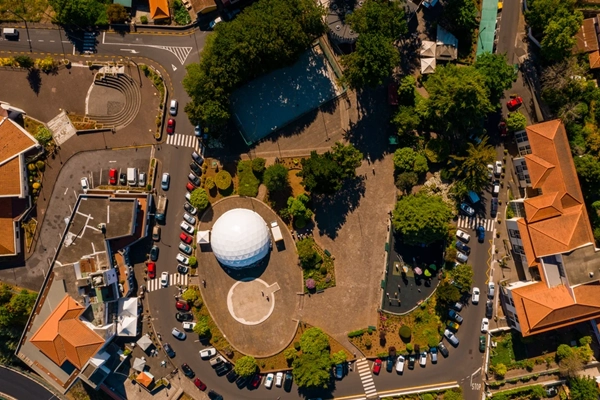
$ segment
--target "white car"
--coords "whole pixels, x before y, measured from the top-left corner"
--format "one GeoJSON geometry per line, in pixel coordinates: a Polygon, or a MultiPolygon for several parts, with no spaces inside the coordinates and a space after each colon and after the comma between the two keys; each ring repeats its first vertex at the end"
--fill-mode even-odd
{"type": "Polygon", "coordinates": [[[456,232],[456,237],[464,242],[468,243],[470,240],[470,235],[463,231],[459,229],[456,232]]]}
{"type": "Polygon", "coordinates": [[[172,330],[172,335],[176,338],[180,340],[185,340],[186,338],[186,334],[178,329],[174,327],[172,330]]]}
{"type": "Polygon", "coordinates": [[[502,162],[500,161],[496,161],[495,164],[494,173],[496,176],[500,176],[502,172],[502,162]]]}
{"type": "Polygon", "coordinates": [[[190,192],[186,192],[185,197],[188,202],[192,201],[191,200],[191,194],[190,192]]]}
{"type": "Polygon", "coordinates": [[[182,264],[186,266],[189,265],[189,258],[181,254],[178,254],[176,257],[177,261],[182,264]]]}
{"type": "Polygon", "coordinates": [[[194,328],[196,324],[195,322],[183,322],[182,325],[183,329],[187,331],[192,331],[194,328]]]}
{"type": "Polygon", "coordinates": [[[264,385],[267,389],[271,389],[272,385],[273,385],[274,375],[273,373],[268,373],[270,374],[267,374],[264,384],[264,385]]]}
{"type": "Polygon", "coordinates": [[[87,193],[88,189],[90,188],[88,179],[86,178],[88,177],[85,177],[81,178],[81,185],[84,193],[87,193]]]}
{"type": "Polygon", "coordinates": [[[396,364],[396,369],[397,373],[403,373],[405,363],[405,359],[403,356],[399,356],[397,359],[396,364]]]}
{"type": "Polygon", "coordinates": [[[192,225],[195,225],[196,222],[196,218],[186,213],[184,213],[183,218],[186,222],[192,225]]]}
{"type": "Polygon", "coordinates": [[[146,185],[146,173],[144,172],[140,172],[138,178],[138,185],[141,187],[145,187],[146,185]]]}
{"type": "Polygon", "coordinates": [[[203,350],[199,351],[199,354],[202,359],[209,359],[214,356],[215,356],[217,352],[215,348],[214,347],[210,347],[203,350]]]}
{"type": "Polygon", "coordinates": [[[194,232],[194,227],[190,225],[185,222],[182,222],[180,225],[181,229],[185,231],[185,232],[189,234],[193,234],[194,232]]]}
{"type": "Polygon", "coordinates": [[[168,285],[169,280],[169,276],[168,272],[164,271],[166,272],[162,272],[161,275],[160,282],[162,287],[167,287],[168,285]]]}
{"type": "Polygon", "coordinates": [[[492,299],[494,298],[495,290],[495,285],[493,281],[490,281],[488,284],[488,296],[491,300],[492,299]]]}
{"type": "Polygon", "coordinates": [[[473,289],[472,298],[472,304],[478,304],[479,301],[480,291],[478,287],[474,287],[473,289]]]}
{"type": "Polygon", "coordinates": [[[427,362],[427,352],[422,352],[419,359],[419,364],[421,367],[425,367],[427,362]]]}
{"type": "Polygon", "coordinates": [[[492,164],[488,164],[487,166],[488,172],[488,178],[490,178],[490,180],[493,176],[494,170],[494,166],[492,164]]]}
{"type": "Polygon", "coordinates": [[[488,318],[484,318],[482,319],[481,328],[481,332],[483,333],[487,333],[489,329],[489,322],[488,318]]]}
{"type": "Polygon", "coordinates": [[[166,172],[162,174],[161,183],[161,188],[164,190],[168,190],[170,185],[170,177],[169,173],[166,172]]]}
{"type": "Polygon", "coordinates": [[[276,387],[281,387],[283,382],[283,372],[278,372],[276,375],[275,379],[275,383],[276,387]]]}

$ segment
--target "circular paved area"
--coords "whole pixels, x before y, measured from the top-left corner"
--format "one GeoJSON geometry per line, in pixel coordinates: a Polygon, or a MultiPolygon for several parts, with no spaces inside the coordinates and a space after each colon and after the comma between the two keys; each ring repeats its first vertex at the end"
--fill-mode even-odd
{"type": "Polygon", "coordinates": [[[268,223],[277,220],[281,228],[284,239],[284,246],[273,246],[272,250],[257,267],[238,270],[225,270],[218,262],[208,246],[200,246],[197,252],[199,280],[206,280],[206,287],[200,287],[204,301],[216,323],[231,345],[241,353],[258,357],[266,357],[282,351],[294,337],[297,326],[297,308],[302,292],[302,272],[299,266],[293,238],[283,223],[269,207],[257,199],[235,196],[218,201],[201,216],[198,230],[210,230],[218,218],[227,211],[236,208],[246,208],[256,212],[268,223]]]}

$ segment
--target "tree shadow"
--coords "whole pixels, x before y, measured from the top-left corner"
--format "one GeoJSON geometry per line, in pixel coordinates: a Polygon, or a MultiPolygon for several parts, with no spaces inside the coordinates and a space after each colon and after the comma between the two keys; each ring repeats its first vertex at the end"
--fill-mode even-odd
{"type": "Polygon", "coordinates": [[[29,83],[30,87],[34,92],[37,95],[39,95],[42,83],[41,74],[40,70],[36,68],[31,68],[33,69],[29,69],[27,76],[27,80],[29,83]]]}

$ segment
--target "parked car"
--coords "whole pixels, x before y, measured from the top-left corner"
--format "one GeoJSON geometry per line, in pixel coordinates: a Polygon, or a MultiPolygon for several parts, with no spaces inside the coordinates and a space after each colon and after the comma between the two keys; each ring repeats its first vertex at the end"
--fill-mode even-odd
{"type": "Polygon", "coordinates": [[[341,380],[343,377],[343,365],[341,364],[336,364],[334,367],[334,375],[336,379],[341,380]]]}
{"type": "Polygon", "coordinates": [[[192,322],[183,322],[182,324],[182,328],[187,331],[193,331],[194,327],[195,327],[196,323],[192,322]]]}
{"type": "Polygon", "coordinates": [[[196,218],[186,213],[184,213],[183,218],[187,223],[191,225],[195,225],[196,221],[196,218]]]}
{"type": "Polygon", "coordinates": [[[199,354],[202,359],[209,359],[214,356],[215,356],[217,352],[215,348],[214,347],[210,347],[202,350],[200,350],[199,354]]]}
{"type": "Polygon", "coordinates": [[[144,187],[146,186],[146,182],[147,174],[144,172],[140,172],[138,176],[138,183],[139,187],[144,187]]]}
{"type": "Polygon", "coordinates": [[[435,347],[431,347],[429,351],[430,351],[430,355],[432,363],[437,363],[438,359],[438,351],[437,347],[433,346],[435,347]]]}
{"type": "Polygon", "coordinates": [[[463,304],[461,302],[457,302],[452,305],[452,308],[457,311],[461,311],[463,307],[463,304]]]}
{"type": "Polygon", "coordinates": [[[166,272],[162,272],[161,275],[160,282],[162,287],[167,287],[169,283],[169,276],[168,272],[164,271],[166,272]]]}
{"type": "Polygon", "coordinates": [[[199,178],[197,176],[190,172],[188,175],[188,180],[196,186],[200,186],[201,183],[199,178]]]}
{"type": "Polygon", "coordinates": [[[200,177],[202,174],[202,170],[200,166],[194,162],[193,162],[189,164],[190,168],[196,176],[200,177]]]}
{"type": "Polygon", "coordinates": [[[194,127],[194,133],[196,137],[200,137],[202,134],[201,126],[199,124],[194,127]]]}
{"type": "Polygon", "coordinates": [[[227,362],[221,364],[217,367],[215,369],[217,376],[222,376],[228,373],[233,368],[231,363],[227,362]]]}
{"type": "Polygon", "coordinates": [[[240,389],[244,388],[247,385],[248,381],[248,377],[239,377],[236,381],[236,386],[240,389]]]}
{"type": "Polygon", "coordinates": [[[481,332],[486,334],[489,329],[489,319],[484,317],[482,320],[481,327],[481,332]]]}
{"type": "Polygon", "coordinates": [[[497,197],[499,196],[500,188],[500,181],[498,180],[494,180],[493,183],[492,192],[492,196],[497,197]]]}
{"type": "Polygon", "coordinates": [[[427,351],[426,353],[425,351],[421,353],[419,359],[419,365],[424,368],[425,366],[426,368],[427,358],[427,351]]]}
{"type": "Polygon", "coordinates": [[[467,255],[469,255],[471,251],[471,248],[459,240],[457,241],[456,242],[456,249],[467,255]]]}
{"type": "Polygon", "coordinates": [[[181,229],[187,233],[189,234],[193,234],[194,232],[194,228],[195,227],[191,226],[185,222],[182,222],[180,225],[181,229]]]}
{"type": "Polygon", "coordinates": [[[179,248],[180,251],[188,255],[191,255],[193,249],[192,248],[192,247],[183,243],[180,243],[178,248],[179,248]]]}
{"type": "Polygon", "coordinates": [[[447,323],[447,328],[453,332],[457,332],[459,330],[460,326],[458,323],[451,321],[447,323]]]}
{"type": "Polygon", "coordinates": [[[505,137],[507,134],[507,126],[505,121],[501,121],[498,125],[498,127],[499,133],[501,137],[505,137]]]}
{"type": "Polygon", "coordinates": [[[195,378],[194,383],[197,388],[202,391],[206,390],[207,386],[198,378],[195,378]]]}
{"type": "Polygon", "coordinates": [[[179,254],[176,256],[176,260],[180,263],[186,266],[189,265],[189,258],[181,254],[179,254]]]}
{"type": "Polygon", "coordinates": [[[458,250],[456,258],[457,262],[465,264],[468,260],[468,256],[465,254],[459,251],[458,250]]]}
{"type": "Polygon", "coordinates": [[[488,173],[488,177],[490,180],[493,176],[494,172],[494,165],[490,164],[487,165],[488,173]]]}
{"type": "Polygon", "coordinates": [[[184,375],[191,379],[192,378],[196,375],[195,374],[193,370],[191,369],[187,363],[183,363],[181,366],[181,370],[183,371],[184,375]]]}
{"type": "Polygon", "coordinates": [[[507,102],[507,108],[511,111],[513,111],[517,109],[522,105],[523,101],[522,97],[520,96],[516,96],[512,98],[507,102]]]}
{"type": "Polygon", "coordinates": [[[399,355],[396,361],[396,370],[398,374],[402,374],[404,369],[405,359],[402,355],[399,355]]]}
{"type": "Polygon", "coordinates": [[[178,108],[178,104],[177,100],[173,99],[172,99],[170,103],[169,111],[170,115],[175,116],[177,115],[178,108]]]}
{"type": "Polygon", "coordinates": [[[466,243],[468,243],[470,240],[470,235],[463,231],[459,229],[456,232],[456,237],[466,243]]]}
{"type": "MultiPolygon", "coordinates": [[[[259,387],[262,380],[262,375],[257,373],[257,374],[254,375],[250,383],[250,387],[255,389],[259,387]]],[[[286,380],[287,378],[287,372],[286,374],[286,380]]]]}
{"type": "Polygon", "coordinates": [[[283,383],[283,373],[281,372],[277,372],[275,378],[275,386],[277,387],[281,387],[283,383]]]}
{"type": "Polygon", "coordinates": [[[481,352],[485,352],[486,342],[486,338],[484,335],[480,335],[482,336],[479,336],[479,351],[481,352]]]}
{"type": "Polygon", "coordinates": [[[175,124],[176,124],[174,119],[170,118],[167,123],[167,133],[169,134],[173,134],[175,129],[175,124]]]}
{"type": "Polygon", "coordinates": [[[226,379],[231,383],[235,382],[238,379],[239,375],[234,371],[236,370],[232,370],[226,374],[226,379]]]}
{"type": "Polygon", "coordinates": [[[126,174],[125,173],[121,173],[119,176],[119,183],[121,186],[125,186],[127,182],[126,178],[126,174]]]}
{"type": "Polygon", "coordinates": [[[169,343],[165,343],[167,342],[163,343],[163,348],[167,354],[170,358],[174,358],[176,354],[173,350],[169,343]]]}
{"type": "Polygon", "coordinates": [[[489,319],[491,319],[493,315],[493,303],[491,300],[487,300],[486,305],[486,317],[489,319]]]}
{"type": "Polygon", "coordinates": [[[159,248],[155,245],[151,247],[150,254],[150,260],[154,261],[158,261],[157,260],[159,253],[159,248]]]}
{"type": "Polygon", "coordinates": [[[454,334],[454,333],[447,329],[444,331],[444,335],[450,344],[451,344],[455,347],[457,347],[459,345],[459,341],[457,337],[454,334]]]}
{"type": "Polygon", "coordinates": [[[155,225],[152,230],[152,240],[154,241],[158,241],[160,240],[161,228],[160,226],[156,225],[155,225]]]}
{"type": "Polygon", "coordinates": [[[412,354],[408,356],[408,369],[413,370],[415,365],[416,360],[416,356],[412,354]]]}
{"type": "Polygon", "coordinates": [[[495,290],[495,285],[493,281],[490,281],[488,284],[488,298],[492,299],[494,298],[495,290]]]}
{"type": "Polygon", "coordinates": [[[86,177],[82,177],[81,180],[81,186],[84,193],[88,193],[87,192],[89,189],[90,188],[88,178],[86,177]]]}
{"type": "Polygon", "coordinates": [[[161,183],[161,187],[163,190],[167,190],[169,189],[170,181],[170,177],[169,173],[166,173],[166,172],[162,174],[161,183]]]}
{"type": "Polygon", "coordinates": [[[382,365],[382,361],[380,359],[376,359],[373,365],[373,373],[377,375],[380,373],[382,365]]]}
{"type": "Polygon", "coordinates": [[[195,215],[197,213],[197,209],[191,205],[192,204],[186,202],[185,204],[184,202],[184,210],[191,215],[195,215]]]}
{"type": "Polygon", "coordinates": [[[208,395],[210,400],[223,400],[223,396],[213,390],[209,390],[208,395]]]}
{"type": "Polygon", "coordinates": [[[461,211],[465,214],[470,217],[474,215],[475,214],[475,210],[470,206],[466,203],[461,203],[460,206],[461,211]]]}
{"type": "Polygon", "coordinates": [[[284,378],[284,390],[288,392],[290,392],[292,388],[293,380],[293,376],[291,371],[287,371],[284,378]]]}
{"type": "Polygon", "coordinates": [[[186,335],[185,332],[179,330],[178,328],[174,327],[172,330],[172,335],[176,338],[180,340],[184,340],[186,339],[186,335]]]}
{"type": "Polygon", "coordinates": [[[221,17],[218,17],[209,23],[209,29],[212,30],[213,30],[218,23],[222,22],[222,21],[221,17]]]}
{"type": "Polygon", "coordinates": [[[438,350],[446,359],[449,355],[449,351],[448,350],[443,343],[444,342],[440,342],[437,347],[438,350]]]}
{"type": "Polygon", "coordinates": [[[479,303],[480,291],[478,287],[474,287],[472,291],[472,298],[471,302],[474,304],[478,304],[479,303]]]}
{"type": "Polygon", "coordinates": [[[194,317],[193,316],[191,313],[185,313],[177,312],[175,315],[177,321],[182,322],[188,321],[192,321],[194,317]]]}
{"type": "Polygon", "coordinates": [[[193,240],[193,238],[185,233],[181,232],[179,237],[181,241],[182,242],[186,244],[191,244],[191,243],[193,240]]]}
{"type": "Polygon", "coordinates": [[[498,206],[499,202],[497,197],[492,197],[491,202],[490,214],[492,217],[496,217],[498,210],[498,206]]]}
{"type": "Polygon", "coordinates": [[[109,184],[111,185],[115,185],[117,184],[118,176],[118,172],[116,169],[112,168],[109,171],[109,184]]]}
{"type": "Polygon", "coordinates": [[[188,311],[190,310],[190,306],[188,302],[187,301],[179,300],[177,301],[176,302],[176,309],[182,311],[188,311]]]}
{"type": "Polygon", "coordinates": [[[184,275],[188,273],[189,271],[189,267],[179,264],[178,263],[177,269],[178,273],[184,275]]]}
{"type": "Polygon", "coordinates": [[[451,318],[459,324],[463,322],[463,317],[454,310],[449,310],[448,314],[450,318],[451,318]]]}
{"type": "Polygon", "coordinates": [[[479,225],[476,229],[477,236],[478,240],[479,243],[483,243],[485,239],[485,228],[481,225],[479,225]]]}
{"type": "Polygon", "coordinates": [[[204,161],[203,157],[194,151],[191,155],[193,160],[201,167],[204,161]]]}
{"type": "Polygon", "coordinates": [[[156,264],[153,262],[149,262],[151,263],[148,263],[147,271],[148,275],[148,279],[154,279],[156,276],[156,264]]]}
{"type": "Polygon", "coordinates": [[[193,191],[198,188],[190,182],[187,182],[186,187],[186,188],[189,192],[193,192],[193,191]]]}
{"type": "Polygon", "coordinates": [[[265,379],[264,385],[267,389],[271,389],[273,384],[274,376],[274,374],[272,373],[268,373],[265,379]]]}

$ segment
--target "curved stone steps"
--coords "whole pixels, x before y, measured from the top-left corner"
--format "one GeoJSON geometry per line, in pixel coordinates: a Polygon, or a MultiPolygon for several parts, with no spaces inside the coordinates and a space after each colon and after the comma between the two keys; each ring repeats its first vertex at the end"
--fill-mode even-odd
{"type": "Polygon", "coordinates": [[[141,106],[141,93],[137,83],[128,75],[120,74],[116,76],[109,75],[104,76],[101,80],[97,80],[94,84],[111,88],[120,91],[125,96],[125,105],[118,113],[111,115],[97,115],[89,114],[87,117],[107,127],[110,126],[117,130],[127,126],[136,118],[141,106]]]}

